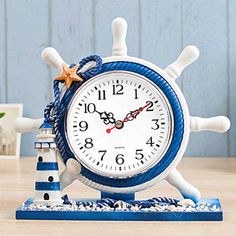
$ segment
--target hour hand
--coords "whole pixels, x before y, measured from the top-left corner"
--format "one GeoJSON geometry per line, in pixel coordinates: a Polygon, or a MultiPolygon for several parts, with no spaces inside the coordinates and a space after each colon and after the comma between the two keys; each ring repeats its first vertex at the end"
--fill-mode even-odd
{"type": "Polygon", "coordinates": [[[102,112],[96,111],[100,116],[100,119],[103,120],[104,124],[106,125],[111,124],[115,124],[116,120],[115,121],[114,114],[111,112],[105,112],[107,111],[102,112]]]}

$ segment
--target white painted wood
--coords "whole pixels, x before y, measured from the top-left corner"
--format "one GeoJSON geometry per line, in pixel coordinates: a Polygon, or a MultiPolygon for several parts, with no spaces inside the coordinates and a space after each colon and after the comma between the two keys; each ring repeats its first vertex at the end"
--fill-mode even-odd
{"type": "Polygon", "coordinates": [[[125,18],[129,24],[129,30],[127,36],[126,42],[128,47],[129,55],[135,56],[139,56],[140,27],[139,23],[141,19],[140,17],[139,10],[140,10],[139,5],[140,0],[111,0],[113,1],[107,0],[100,0],[98,1],[94,1],[94,16],[94,28],[93,39],[94,53],[95,53],[103,57],[111,56],[111,50],[113,43],[111,31],[111,23],[113,19],[119,16],[125,18]]]}
{"type": "Polygon", "coordinates": [[[62,58],[55,48],[51,47],[48,47],[44,49],[41,54],[41,57],[43,61],[52,67],[57,69],[60,73],[62,70],[62,64],[66,64],[68,65],[62,58]]]}
{"type": "MultiPolygon", "coordinates": [[[[45,170],[43,171],[38,171],[36,174],[36,179],[41,181],[42,182],[48,182],[48,177],[51,176],[53,177],[53,181],[55,182],[59,182],[60,181],[59,177],[58,172],[57,170],[51,171],[53,170],[45,170]]],[[[43,159],[45,163],[46,162],[50,162],[52,160],[48,158],[48,161],[45,157],[45,155],[43,159]]]]}
{"type": "Polygon", "coordinates": [[[50,206],[57,205],[62,205],[63,203],[64,202],[60,199],[61,197],[60,193],[57,191],[47,191],[47,192],[52,200],[45,200],[43,199],[45,192],[46,191],[37,191],[37,193],[35,193],[35,198],[33,202],[35,203],[33,204],[40,205],[50,206]]]}
{"type": "Polygon", "coordinates": [[[178,170],[175,169],[174,168],[166,178],[165,180],[170,184],[179,190],[183,197],[189,199],[194,200],[192,201],[196,202],[201,198],[201,194],[199,190],[195,187],[187,182],[183,177],[178,170]]]}
{"type": "Polygon", "coordinates": [[[125,19],[121,17],[116,17],[112,22],[112,26],[113,42],[112,55],[115,56],[127,56],[127,47],[126,43],[127,27],[127,23],[125,19]]]}
{"type": "Polygon", "coordinates": [[[73,182],[76,180],[79,175],[81,171],[81,165],[77,160],[73,159],[69,159],[66,163],[66,166],[64,170],[60,175],[60,184],[61,190],[62,190],[68,186],[73,182]]]}
{"type": "Polygon", "coordinates": [[[168,73],[168,75],[174,79],[177,79],[181,74],[184,69],[191,64],[196,60],[197,60],[199,56],[199,52],[198,48],[192,45],[188,45],[190,46],[185,47],[175,62],[167,66],[167,68],[165,68],[166,73],[168,73]]]}
{"type": "Polygon", "coordinates": [[[17,118],[14,123],[14,128],[16,132],[23,133],[32,132],[38,130],[42,123],[43,123],[44,119],[44,118],[37,119],[33,119],[22,117],[18,118],[17,118]]]}
{"type": "Polygon", "coordinates": [[[190,128],[192,132],[207,131],[212,131],[216,132],[223,133],[229,130],[230,126],[230,120],[225,116],[218,116],[210,118],[193,117],[193,115],[190,120],[190,128]]]}

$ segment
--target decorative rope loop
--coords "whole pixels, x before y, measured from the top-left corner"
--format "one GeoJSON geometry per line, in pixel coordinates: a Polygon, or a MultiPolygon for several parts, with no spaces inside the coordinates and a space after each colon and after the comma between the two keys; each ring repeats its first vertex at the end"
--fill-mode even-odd
{"type": "Polygon", "coordinates": [[[84,68],[82,67],[88,63],[88,62],[93,61],[96,63],[96,66],[86,71],[81,73],[76,73],[81,76],[86,80],[87,80],[96,75],[101,70],[102,66],[102,58],[99,56],[95,55],[91,55],[83,59],[79,62],[80,68],[79,66],[78,71],[82,68],[84,68]]]}
{"type": "MultiPolygon", "coordinates": [[[[54,130],[56,137],[56,143],[60,153],[63,159],[66,158],[67,153],[65,144],[63,140],[63,135],[60,131],[59,126],[60,122],[65,122],[63,121],[66,110],[65,106],[61,102],[61,91],[59,85],[62,81],[60,81],[54,80],[53,84],[54,98],[54,102],[50,102],[46,107],[44,111],[44,116],[46,121],[54,124],[54,130]]],[[[86,64],[89,62],[94,61],[96,64],[96,66],[82,73],[80,73],[76,72],[85,80],[86,80],[94,76],[101,70],[102,66],[102,60],[100,56],[94,55],[89,56],[83,59],[79,62],[80,68],[79,66],[78,71],[86,64]]],[[[71,64],[71,68],[75,66],[75,64],[71,64]]]]}

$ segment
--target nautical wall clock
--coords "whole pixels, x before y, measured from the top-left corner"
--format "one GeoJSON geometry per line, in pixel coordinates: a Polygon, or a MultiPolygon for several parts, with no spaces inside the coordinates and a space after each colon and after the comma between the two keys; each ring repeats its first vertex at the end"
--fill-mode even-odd
{"type": "MultiPolygon", "coordinates": [[[[133,199],[135,192],[143,190],[164,179],[177,188],[184,198],[190,199],[195,203],[199,201],[201,196],[200,191],[185,180],[176,168],[183,155],[187,145],[190,131],[210,130],[223,133],[229,129],[230,123],[227,117],[222,116],[205,119],[197,117],[191,117],[184,96],[175,81],[180,75],[184,69],[198,58],[199,52],[195,46],[187,46],[179,56],[176,61],[163,70],[151,63],[139,58],[127,56],[126,38],[127,24],[123,18],[116,18],[112,24],[112,29],[114,42],[111,57],[101,59],[99,56],[94,55],[84,59],[78,64],[66,64],[54,48],[46,48],[42,53],[42,57],[45,62],[58,69],[59,73],[54,82],[54,89],[55,101],[49,104],[45,110],[45,118],[37,120],[21,119],[16,122],[16,128],[21,131],[29,131],[39,127],[44,119],[44,126],[40,127],[45,130],[45,123],[50,123],[55,131],[56,142],[61,158],[66,166],[60,177],[61,190],[77,179],[89,186],[102,192],[102,197],[125,200],[133,199]]],[[[40,195],[43,203],[49,199],[43,199],[44,195],[40,195]]]]}

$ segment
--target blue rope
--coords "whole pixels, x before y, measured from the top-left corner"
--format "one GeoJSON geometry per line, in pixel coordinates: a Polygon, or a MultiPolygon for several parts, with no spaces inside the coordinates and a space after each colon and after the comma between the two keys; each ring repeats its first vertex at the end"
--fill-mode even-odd
{"type": "Polygon", "coordinates": [[[99,56],[95,55],[91,55],[83,59],[79,62],[80,65],[79,70],[85,65],[89,62],[94,61],[96,64],[96,66],[82,73],[77,74],[80,75],[81,75],[83,79],[87,80],[93,77],[94,76],[101,70],[102,66],[102,58],[99,56]]]}
{"type": "MultiPolygon", "coordinates": [[[[59,126],[60,122],[64,122],[63,120],[66,110],[65,106],[61,102],[61,96],[60,83],[64,83],[65,82],[61,81],[54,80],[53,84],[54,98],[54,102],[50,102],[46,107],[44,111],[44,117],[46,122],[53,123],[54,125],[54,130],[56,137],[56,143],[60,153],[63,159],[65,159],[67,154],[66,150],[66,146],[63,140],[63,135],[60,131],[59,126]]],[[[85,80],[87,80],[92,77],[94,76],[101,70],[102,66],[102,60],[100,56],[95,55],[91,55],[83,59],[79,62],[79,66],[78,70],[77,69],[77,74],[85,80]],[[97,64],[94,67],[84,72],[80,73],[78,72],[85,65],[89,62],[90,62],[93,61],[97,64]]],[[[75,66],[75,64],[71,64],[70,67],[71,68],[75,66]]]]}
{"type": "MultiPolygon", "coordinates": [[[[124,203],[126,203],[129,209],[130,208],[133,206],[139,206],[140,210],[142,208],[148,208],[152,207],[156,205],[167,205],[165,204],[171,205],[178,206],[178,204],[179,200],[165,197],[156,197],[158,198],[154,198],[146,200],[134,200],[124,201],[124,203]]],[[[85,207],[88,206],[92,207],[92,206],[96,205],[97,207],[101,207],[108,206],[115,209],[116,208],[118,207],[118,203],[117,205],[118,200],[116,200],[108,198],[102,198],[104,199],[93,201],[77,201],[76,204],[77,206],[81,206],[81,205],[85,207]]],[[[67,195],[66,195],[61,198],[64,200],[64,204],[71,204],[67,195]]]]}

